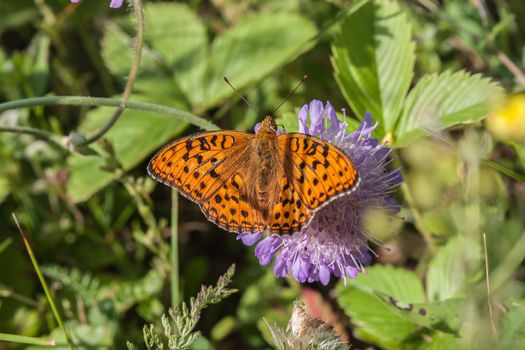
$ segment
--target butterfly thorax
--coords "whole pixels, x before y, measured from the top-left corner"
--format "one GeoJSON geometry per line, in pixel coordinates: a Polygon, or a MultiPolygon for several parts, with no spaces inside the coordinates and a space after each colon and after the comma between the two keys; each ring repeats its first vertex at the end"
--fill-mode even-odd
{"type": "Polygon", "coordinates": [[[276,130],[277,128],[275,123],[271,117],[267,116],[263,121],[255,137],[253,146],[254,148],[254,159],[250,160],[254,164],[252,176],[254,177],[254,186],[252,192],[257,201],[263,217],[267,216],[269,211],[273,206],[276,200],[276,194],[278,191],[277,172],[278,170],[277,165],[278,161],[277,156],[279,154],[278,150],[276,130]]]}

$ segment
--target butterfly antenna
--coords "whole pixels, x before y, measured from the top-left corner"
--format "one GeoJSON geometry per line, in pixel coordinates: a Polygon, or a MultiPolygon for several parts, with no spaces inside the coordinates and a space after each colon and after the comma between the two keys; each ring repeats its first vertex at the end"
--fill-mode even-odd
{"type": "Polygon", "coordinates": [[[230,82],[227,77],[224,77],[225,82],[233,89],[244,102],[258,114],[259,114],[259,111],[245,98],[242,95],[230,82]]]}
{"type": "Polygon", "coordinates": [[[277,110],[291,97],[304,82],[304,81],[308,79],[308,77],[309,76],[305,75],[303,77],[296,87],[284,98],[280,104],[276,107],[272,113],[273,116],[277,110]]]}

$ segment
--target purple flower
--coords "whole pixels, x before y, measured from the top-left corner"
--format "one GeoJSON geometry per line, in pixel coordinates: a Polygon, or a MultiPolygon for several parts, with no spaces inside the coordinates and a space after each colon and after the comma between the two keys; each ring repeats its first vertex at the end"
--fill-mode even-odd
{"type": "MultiPolygon", "coordinates": [[[[365,217],[370,211],[379,210],[394,213],[399,210],[398,204],[391,195],[395,187],[403,181],[399,170],[386,170],[389,163],[391,150],[370,135],[378,123],[373,123],[371,115],[367,113],[358,128],[353,133],[347,133],[347,124],[338,120],[334,109],[328,101],[324,107],[321,101],[314,100],[308,105],[304,105],[299,113],[299,132],[316,136],[329,141],[340,148],[351,159],[359,174],[361,184],[351,194],[338,198],[317,212],[309,225],[294,235],[268,235],[256,244],[255,253],[261,265],[267,265],[275,257],[274,274],[278,277],[284,277],[290,274],[300,283],[319,281],[324,285],[329,283],[331,276],[355,278],[359,272],[364,272],[363,266],[371,262],[370,250],[367,244],[369,235],[364,224],[365,217]]],[[[262,237],[261,233],[243,234],[237,236],[247,245],[252,245],[262,237]]]]}
{"type": "MultiPolygon", "coordinates": [[[[122,5],[124,1],[125,0],[111,0],[110,4],[110,8],[120,8],[122,5]]],[[[78,3],[81,1],[79,0],[69,0],[73,3],[78,3]]]]}

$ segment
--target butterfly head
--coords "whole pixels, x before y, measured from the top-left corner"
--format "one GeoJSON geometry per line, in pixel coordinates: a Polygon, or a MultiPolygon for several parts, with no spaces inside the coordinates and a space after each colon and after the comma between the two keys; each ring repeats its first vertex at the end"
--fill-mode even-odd
{"type": "Polygon", "coordinates": [[[257,134],[261,136],[269,135],[273,135],[275,136],[277,132],[277,126],[275,122],[271,116],[267,115],[261,123],[258,131],[257,134]]]}

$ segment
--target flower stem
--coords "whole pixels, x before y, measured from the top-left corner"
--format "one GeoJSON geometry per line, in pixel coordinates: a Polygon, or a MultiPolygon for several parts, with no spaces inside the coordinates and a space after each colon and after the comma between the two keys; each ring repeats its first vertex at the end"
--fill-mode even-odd
{"type": "MultiPolygon", "coordinates": [[[[436,251],[436,247],[432,239],[431,231],[430,233],[425,226],[421,215],[418,210],[415,206],[410,189],[406,182],[401,183],[401,187],[405,200],[411,211],[414,219],[414,224],[423,237],[433,255],[436,251]]],[[[403,176],[405,179],[407,178],[403,176]]]]}
{"type": "MultiPolygon", "coordinates": [[[[127,102],[130,96],[138,73],[138,69],[140,65],[143,44],[144,32],[144,23],[141,0],[134,0],[132,1],[137,24],[137,33],[135,41],[135,47],[133,61],[130,70],[125,88],[121,98],[122,102],[127,102]]],[[[105,125],[79,145],[85,146],[96,141],[109,131],[112,126],[116,123],[124,110],[124,106],[119,106],[114,112],[112,116],[105,125]]]]}
{"type": "Polygon", "coordinates": [[[220,129],[217,125],[205,119],[188,112],[165,106],[151,103],[131,101],[123,101],[119,99],[94,97],[74,96],[47,96],[41,97],[22,99],[0,103],[0,112],[7,110],[28,107],[32,107],[40,105],[61,105],[84,106],[99,106],[120,107],[128,109],[146,111],[159,114],[163,114],[177,117],[183,121],[187,122],[206,130],[216,130],[220,129]]]}
{"type": "Polygon", "coordinates": [[[74,345],[69,333],[66,329],[56,306],[54,299],[44,278],[35,255],[25,235],[15,214],[13,212],[12,215],[13,219],[18,229],[29,256],[37,275],[44,290],[47,299],[49,303],[56,320],[59,326],[63,332],[69,345],[69,349],[76,349],[75,345],[74,345]]]}
{"type": "Polygon", "coordinates": [[[178,253],[178,193],[176,189],[172,189],[172,193],[171,198],[172,202],[171,215],[171,255],[170,253],[171,261],[171,303],[172,307],[178,306],[180,301],[179,288],[179,260],[178,253]]]}
{"type": "Polygon", "coordinates": [[[16,126],[0,126],[0,132],[8,132],[24,134],[29,134],[35,136],[39,138],[47,141],[61,148],[65,148],[64,145],[60,141],[61,136],[56,134],[39,129],[35,128],[16,126]]]}

